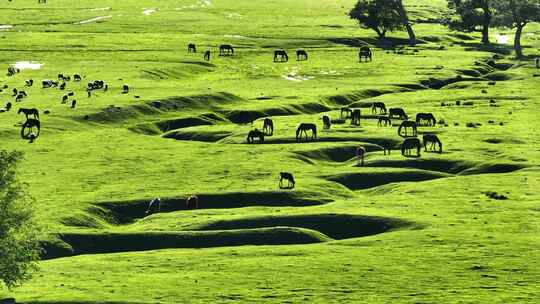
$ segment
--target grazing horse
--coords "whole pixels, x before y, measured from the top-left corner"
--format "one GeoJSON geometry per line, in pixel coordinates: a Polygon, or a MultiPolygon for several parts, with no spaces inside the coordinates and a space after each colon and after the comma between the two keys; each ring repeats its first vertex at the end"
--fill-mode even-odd
{"type": "Polygon", "coordinates": [[[280,172],[280,176],[279,187],[282,189],[293,189],[295,186],[295,180],[293,174],[286,172],[280,172]],[[283,180],[287,180],[288,182],[288,183],[287,187],[284,187],[283,184],[283,180]]]}
{"type": "Polygon", "coordinates": [[[159,197],[157,198],[155,198],[150,201],[147,209],[145,213],[145,216],[147,216],[151,215],[155,213],[159,213],[161,208],[161,201],[159,197]]]}
{"type": "Polygon", "coordinates": [[[351,124],[354,125],[358,126],[360,125],[361,111],[360,109],[354,109],[351,116],[351,124]]]}
{"type": "Polygon", "coordinates": [[[78,82],[82,81],[82,77],[80,75],[76,74],[73,76],[73,80],[76,82],[78,82]]]}
{"type": "Polygon", "coordinates": [[[416,122],[407,120],[406,120],[402,122],[398,129],[398,135],[402,137],[408,137],[407,131],[410,127],[411,128],[413,133],[412,134],[413,137],[417,136],[417,126],[416,122]],[[403,135],[402,130],[404,130],[404,134],[403,135]]]}
{"type": "Polygon", "coordinates": [[[298,142],[302,140],[302,133],[304,133],[306,137],[306,141],[310,140],[309,139],[307,131],[311,131],[312,133],[311,140],[318,138],[317,137],[317,128],[315,124],[309,123],[301,123],[298,127],[296,131],[296,141],[298,142]]]}
{"type": "Polygon", "coordinates": [[[206,52],[205,50],[204,56],[205,57],[203,57],[205,61],[210,61],[211,52],[208,50],[206,52]]]}
{"type": "Polygon", "coordinates": [[[430,148],[429,149],[430,151],[435,149],[435,145],[438,145],[439,147],[438,153],[442,153],[442,143],[436,134],[424,134],[423,137],[423,142],[425,149],[426,152],[428,152],[428,144],[430,144],[430,148]]]}
{"type": "Polygon", "coordinates": [[[378,110],[380,114],[386,115],[387,113],[387,109],[385,105],[385,103],[381,102],[373,102],[372,107],[372,114],[377,114],[378,110]]]}
{"type": "Polygon", "coordinates": [[[13,88],[12,93],[13,91],[12,97],[14,97],[18,95],[18,91],[17,88],[13,88]]]}
{"type": "Polygon", "coordinates": [[[359,51],[359,62],[362,62],[362,59],[365,58],[367,63],[368,58],[371,63],[372,59],[372,53],[371,49],[367,46],[362,46],[359,51]]]}
{"type": "Polygon", "coordinates": [[[379,127],[383,125],[384,122],[384,126],[392,126],[392,122],[390,118],[386,116],[380,116],[378,120],[378,125],[379,127]]]}
{"type": "Polygon", "coordinates": [[[22,113],[26,116],[26,120],[28,120],[28,116],[32,114],[35,119],[39,120],[39,111],[35,108],[27,109],[29,108],[19,108],[18,112],[16,113],[18,114],[22,113]]]}
{"type": "Polygon", "coordinates": [[[33,86],[33,81],[34,83],[33,79],[30,79],[25,81],[25,85],[29,87],[33,86]]]}
{"type": "Polygon", "coordinates": [[[351,117],[352,111],[350,108],[346,107],[342,107],[341,109],[341,113],[340,116],[342,120],[345,119],[347,119],[351,117]],[[345,118],[344,116],[345,113],[345,118]]]}
{"type": "Polygon", "coordinates": [[[329,116],[328,115],[324,115],[322,118],[324,127],[322,128],[326,129],[330,129],[331,127],[331,120],[329,116]]]}
{"type": "Polygon", "coordinates": [[[71,107],[71,109],[75,109],[77,104],[77,101],[76,100],[72,100],[71,107]]]}
{"type": "Polygon", "coordinates": [[[273,120],[269,118],[265,118],[263,124],[263,131],[266,136],[271,136],[273,135],[274,127],[273,120]]]}
{"type": "Polygon", "coordinates": [[[126,84],[124,84],[122,90],[122,94],[128,94],[130,89],[128,85],[126,84]]]}
{"type": "Polygon", "coordinates": [[[288,56],[287,52],[284,50],[276,50],[274,53],[274,62],[287,62],[289,57],[288,56]]]}
{"type": "Polygon", "coordinates": [[[405,156],[410,156],[411,154],[411,150],[416,149],[417,149],[417,156],[420,156],[421,144],[420,140],[415,137],[411,137],[413,138],[406,138],[402,144],[401,151],[402,149],[402,155],[405,156]]]}
{"type": "Polygon", "coordinates": [[[408,117],[404,110],[401,108],[390,108],[389,111],[389,118],[392,119],[400,119],[404,120],[408,119],[408,117]]]}
{"type": "Polygon", "coordinates": [[[30,138],[30,134],[34,134],[35,135],[34,139],[38,137],[40,132],[40,121],[37,119],[27,119],[27,121],[22,125],[21,132],[21,138],[25,139],[29,139],[30,138]],[[34,128],[37,128],[37,133],[34,132],[34,128]]]}
{"type": "Polygon", "coordinates": [[[225,44],[224,45],[220,45],[219,50],[220,57],[221,56],[225,56],[234,55],[234,49],[231,45],[225,44]]]}
{"type": "Polygon", "coordinates": [[[307,61],[308,59],[308,55],[306,51],[304,50],[300,49],[296,51],[297,61],[307,61]]]}
{"type": "Polygon", "coordinates": [[[69,98],[69,96],[68,95],[64,95],[62,98],[62,104],[68,103],[67,102],[69,98]]]}
{"type": "Polygon", "coordinates": [[[248,143],[254,143],[254,139],[256,138],[259,138],[259,143],[264,143],[264,139],[265,133],[257,129],[253,130],[252,130],[248,133],[247,140],[248,143]]]}
{"type": "Polygon", "coordinates": [[[436,124],[436,120],[433,114],[431,113],[418,113],[416,116],[416,123],[420,126],[435,126],[436,124]]]}
{"type": "Polygon", "coordinates": [[[362,146],[359,146],[356,151],[356,152],[358,159],[358,165],[363,166],[364,166],[364,158],[366,153],[366,149],[362,146]]]}
{"type": "Polygon", "coordinates": [[[59,87],[60,90],[65,90],[66,86],[66,82],[63,82],[59,87]]]}
{"type": "Polygon", "coordinates": [[[199,200],[198,196],[194,195],[190,195],[186,200],[186,208],[189,209],[198,209],[199,207],[199,200]]]}
{"type": "Polygon", "coordinates": [[[11,110],[12,106],[12,103],[11,102],[7,102],[5,106],[5,110],[6,112],[11,110]]]}
{"type": "Polygon", "coordinates": [[[192,43],[188,44],[188,53],[194,53],[198,52],[196,50],[196,45],[192,43]]]}

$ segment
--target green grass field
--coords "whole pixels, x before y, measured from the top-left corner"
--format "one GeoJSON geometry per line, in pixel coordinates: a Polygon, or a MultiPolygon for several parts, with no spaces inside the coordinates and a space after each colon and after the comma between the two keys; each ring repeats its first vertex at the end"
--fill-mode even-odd
{"type": "MultiPolygon", "coordinates": [[[[513,58],[511,45],[496,42],[513,31],[492,28],[492,47],[481,46],[479,33],[453,33],[437,22],[444,14],[446,1],[405,0],[421,43],[398,52],[377,48],[374,33],[360,28],[346,16],[355,0],[284,0],[274,1],[192,0],[172,1],[52,0],[46,5],[17,0],[0,5],[0,69],[25,61],[43,64],[40,69],[24,69],[13,77],[0,74],[0,85],[9,85],[0,94],[1,106],[11,100],[14,109],[0,114],[1,149],[24,151],[25,159],[20,166],[20,177],[36,200],[36,215],[48,234],[42,238],[47,251],[33,280],[10,292],[0,291],[22,303],[533,303],[540,301],[540,192],[540,119],[540,72],[531,60],[519,61],[513,58]],[[402,107],[411,115],[431,111],[442,124],[418,129],[420,134],[436,133],[445,145],[443,154],[422,152],[421,158],[403,158],[396,127],[378,127],[370,108],[374,101],[383,101],[387,107],[402,107]],[[24,116],[16,114],[19,107],[40,109],[42,130],[34,144],[19,138],[24,116]],[[361,127],[336,122],[329,131],[321,128],[324,113],[337,121],[344,106],[362,109],[361,127]],[[255,127],[261,129],[264,117],[273,117],[276,132],[262,144],[246,144],[246,134],[255,127]],[[40,88],[42,79],[55,79],[59,73],[84,75],[83,82],[68,82],[66,90],[40,88]],[[302,122],[318,124],[318,140],[308,143],[295,143],[295,128],[302,122]],[[294,172],[297,184],[294,190],[278,189],[278,176],[280,171],[294,172]],[[360,43],[373,44],[374,62],[358,63],[357,53],[360,43]],[[162,212],[144,218],[148,202],[157,195],[163,199],[162,212]],[[100,78],[110,86],[87,97],[86,82],[100,78]],[[273,63],[273,50],[285,48],[292,59],[286,63],[273,63]],[[193,193],[200,197],[200,209],[186,211],[184,199],[193,193]],[[217,57],[219,44],[235,45],[235,57],[217,57]],[[359,167],[354,153],[360,144],[367,148],[366,165],[359,167]],[[67,91],[75,92],[76,110],[60,102],[67,91]],[[299,63],[293,53],[300,48],[307,50],[311,59],[299,63]],[[16,87],[29,95],[17,104],[10,91],[16,87]],[[197,43],[197,54],[187,54],[187,43],[197,43]],[[203,60],[203,50],[212,50],[210,63],[203,60]],[[504,200],[489,197],[490,191],[508,197],[504,200]],[[124,82],[130,86],[130,94],[120,94],[124,82]],[[34,87],[23,87],[27,78],[35,81],[34,87]],[[383,155],[384,145],[392,148],[391,155],[383,155]]],[[[527,25],[523,40],[525,54],[540,57],[540,24],[527,25]]],[[[394,43],[406,43],[406,32],[391,33],[394,43]]]]}

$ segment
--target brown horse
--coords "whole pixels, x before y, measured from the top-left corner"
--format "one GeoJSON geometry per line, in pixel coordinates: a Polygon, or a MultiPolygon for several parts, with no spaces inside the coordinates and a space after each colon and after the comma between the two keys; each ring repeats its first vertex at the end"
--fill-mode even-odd
{"type": "Polygon", "coordinates": [[[39,111],[35,108],[30,108],[32,109],[26,108],[19,108],[17,114],[21,114],[22,112],[25,116],[27,121],[29,115],[33,115],[34,118],[38,120],[39,120],[39,111]]]}
{"type": "Polygon", "coordinates": [[[254,143],[254,139],[256,138],[259,138],[259,143],[264,143],[264,141],[265,133],[260,131],[257,129],[253,130],[252,130],[248,133],[247,140],[248,143],[254,143]]]}
{"type": "Polygon", "coordinates": [[[371,63],[372,59],[372,53],[371,49],[367,46],[362,46],[359,51],[359,62],[362,62],[362,59],[365,58],[367,63],[368,58],[371,63]]]}
{"type": "Polygon", "coordinates": [[[398,135],[402,137],[408,137],[407,129],[411,128],[412,130],[412,135],[413,137],[417,136],[417,126],[416,122],[407,120],[406,120],[402,122],[398,129],[398,135]],[[404,134],[403,135],[402,130],[404,130],[404,134]]]}
{"type": "Polygon", "coordinates": [[[358,165],[363,166],[364,166],[364,158],[366,153],[366,149],[362,146],[359,146],[356,151],[356,152],[358,159],[358,165]]]}
{"type": "Polygon", "coordinates": [[[280,176],[279,187],[282,189],[293,189],[295,186],[295,181],[294,177],[292,173],[284,172],[280,172],[280,176]],[[287,187],[284,187],[283,184],[283,180],[287,180],[288,184],[287,187]]]}
{"type": "Polygon", "coordinates": [[[435,149],[435,145],[438,145],[439,147],[438,153],[442,153],[442,143],[436,134],[424,134],[423,137],[423,143],[425,148],[425,152],[428,152],[428,144],[430,144],[430,146],[429,150],[431,151],[435,149]]]}
{"type": "Polygon", "coordinates": [[[354,125],[358,126],[360,125],[361,111],[360,109],[354,109],[351,116],[351,124],[354,125]]]}
{"type": "Polygon", "coordinates": [[[403,156],[411,156],[411,150],[416,149],[417,151],[417,155],[415,156],[420,157],[421,143],[419,139],[415,137],[410,137],[412,138],[406,138],[402,144],[401,150],[403,156]]]}
{"type": "Polygon", "coordinates": [[[186,200],[186,208],[189,209],[198,209],[199,207],[199,200],[198,196],[194,195],[190,195],[186,200]]]}
{"type": "Polygon", "coordinates": [[[273,120],[269,118],[265,118],[264,120],[263,127],[263,131],[266,136],[271,136],[273,135],[274,127],[273,120]]]}
{"type": "Polygon", "coordinates": [[[296,140],[297,142],[301,141],[302,137],[302,133],[304,133],[306,137],[306,141],[310,140],[309,139],[307,131],[311,131],[312,133],[311,140],[318,138],[317,137],[317,128],[315,124],[309,123],[301,123],[298,127],[296,131],[296,140]]]}

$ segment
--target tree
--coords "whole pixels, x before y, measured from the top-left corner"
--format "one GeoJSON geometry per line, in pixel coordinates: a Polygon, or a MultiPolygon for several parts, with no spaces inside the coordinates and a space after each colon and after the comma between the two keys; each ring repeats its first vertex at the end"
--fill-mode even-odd
{"type": "Polygon", "coordinates": [[[401,30],[405,27],[403,21],[403,17],[396,8],[396,1],[392,0],[359,0],[354,7],[349,13],[350,18],[357,20],[361,27],[374,30],[377,33],[379,40],[384,41],[387,32],[391,31],[401,30]]]}
{"type": "Polygon", "coordinates": [[[32,200],[26,192],[23,184],[19,182],[16,176],[16,168],[17,164],[22,158],[21,152],[9,152],[1,150],[0,153],[0,283],[4,283],[10,289],[31,278],[31,275],[37,267],[36,263],[39,257],[40,249],[37,239],[38,234],[38,230],[33,218],[31,207],[32,200]]]}
{"type": "Polygon", "coordinates": [[[508,27],[517,29],[516,30],[514,41],[514,47],[517,57],[519,58],[523,57],[523,53],[521,43],[521,38],[524,28],[528,23],[535,22],[540,22],[540,0],[493,0],[496,11],[496,16],[493,21],[496,25],[508,27]]]}
{"type": "Polygon", "coordinates": [[[448,0],[448,7],[459,16],[459,20],[451,20],[447,23],[451,29],[473,32],[478,26],[482,26],[482,43],[486,44],[490,44],[489,35],[489,29],[491,25],[493,16],[491,0],[448,0]]]}
{"type": "Polygon", "coordinates": [[[402,2],[402,0],[395,0],[395,6],[397,10],[397,11],[401,17],[401,20],[409,36],[409,44],[412,46],[416,45],[416,36],[409,19],[408,14],[402,2]]]}

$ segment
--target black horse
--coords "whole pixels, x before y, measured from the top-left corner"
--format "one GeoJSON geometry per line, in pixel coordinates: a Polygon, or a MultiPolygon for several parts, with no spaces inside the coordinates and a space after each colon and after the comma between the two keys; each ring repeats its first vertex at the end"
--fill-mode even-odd
{"type": "Polygon", "coordinates": [[[279,187],[282,189],[293,189],[295,186],[295,180],[293,174],[286,172],[280,172],[280,176],[279,187]],[[284,187],[283,184],[283,180],[286,180],[288,183],[287,187],[284,187]]]}
{"type": "Polygon", "coordinates": [[[436,124],[436,120],[433,114],[431,113],[418,113],[416,116],[416,123],[420,126],[435,126],[436,124]]]}
{"type": "Polygon", "coordinates": [[[257,138],[259,138],[259,143],[264,143],[264,141],[265,133],[257,129],[250,131],[247,136],[247,142],[250,143],[254,143],[254,139],[257,138]]]}
{"type": "Polygon", "coordinates": [[[415,137],[410,137],[412,138],[406,138],[402,144],[401,151],[402,149],[402,155],[405,156],[411,156],[411,150],[416,149],[417,151],[416,157],[420,157],[421,143],[419,139],[415,137]]]}
{"type": "Polygon", "coordinates": [[[442,143],[436,134],[424,134],[423,137],[423,143],[425,148],[425,152],[428,152],[428,144],[430,144],[430,148],[429,149],[430,151],[435,149],[435,145],[438,145],[439,148],[438,153],[442,153],[442,143]]]}
{"type": "Polygon", "coordinates": [[[409,136],[407,132],[407,131],[410,127],[412,130],[412,135],[413,137],[417,136],[417,126],[416,122],[406,120],[402,122],[398,129],[398,135],[402,137],[407,137],[409,136]],[[402,130],[404,130],[404,133],[402,133],[402,130]]]}
{"type": "Polygon", "coordinates": [[[210,61],[211,52],[208,50],[206,51],[205,52],[203,58],[205,61],[210,61]]]}
{"type": "Polygon", "coordinates": [[[351,118],[351,124],[354,125],[358,126],[360,125],[361,111],[360,109],[355,109],[352,111],[351,118]]]}
{"type": "Polygon", "coordinates": [[[39,120],[39,111],[35,108],[27,109],[29,108],[19,108],[17,114],[21,114],[22,113],[26,116],[26,120],[30,119],[28,117],[29,115],[33,115],[34,118],[38,120],[39,120]]]}
{"type": "Polygon", "coordinates": [[[297,61],[307,61],[308,59],[308,55],[306,51],[304,50],[300,49],[296,51],[297,61]]]}
{"type": "Polygon", "coordinates": [[[372,107],[372,114],[377,114],[377,112],[384,115],[387,114],[387,109],[385,105],[385,103],[381,102],[373,102],[372,107]]]}
{"type": "Polygon", "coordinates": [[[224,45],[220,45],[219,49],[220,55],[221,56],[229,56],[234,55],[234,49],[231,45],[225,44],[224,45]]]}
{"type": "Polygon", "coordinates": [[[317,138],[317,127],[315,124],[311,123],[301,123],[298,127],[296,131],[296,140],[297,142],[301,141],[302,137],[302,133],[304,133],[306,137],[306,141],[315,139],[317,138]],[[312,135],[310,139],[308,136],[308,135],[307,131],[312,131],[312,135]]]}
{"type": "Polygon", "coordinates": [[[30,139],[31,135],[32,133],[33,135],[33,140],[34,140],[39,136],[40,130],[40,121],[37,119],[27,119],[27,121],[22,125],[21,132],[21,138],[26,139],[30,139]],[[37,129],[37,133],[33,131],[35,127],[37,129]]]}
{"type": "Polygon", "coordinates": [[[331,127],[331,120],[329,116],[327,115],[325,115],[322,117],[323,121],[324,129],[330,129],[331,127]]]}
{"type": "Polygon", "coordinates": [[[351,117],[352,110],[350,108],[346,107],[342,107],[341,109],[341,113],[340,116],[342,120],[345,119],[347,119],[351,117]],[[345,117],[344,115],[345,113],[345,117]]]}
{"type": "Polygon", "coordinates": [[[161,208],[161,202],[160,198],[154,198],[154,199],[150,201],[147,209],[145,213],[146,217],[155,213],[159,213],[161,208]]]}
{"type": "Polygon", "coordinates": [[[380,116],[378,120],[378,125],[379,127],[383,125],[384,122],[384,126],[392,126],[392,122],[390,118],[386,116],[380,116]]]}
{"type": "Polygon", "coordinates": [[[264,120],[263,127],[263,131],[266,136],[271,136],[273,135],[274,127],[273,120],[269,118],[265,118],[264,120]]]}
{"type": "Polygon", "coordinates": [[[371,49],[367,46],[362,46],[359,51],[359,62],[362,62],[362,59],[365,58],[367,63],[368,58],[371,63],[372,59],[372,53],[371,49]]]}
{"type": "Polygon", "coordinates": [[[286,51],[284,50],[276,50],[274,53],[274,62],[287,62],[288,60],[288,55],[286,51]]]}
{"type": "Polygon", "coordinates": [[[389,118],[392,119],[399,119],[404,120],[408,119],[408,115],[405,113],[404,109],[400,108],[390,108],[389,111],[389,118]]]}
{"type": "Polygon", "coordinates": [[[192,43],[188,44],[188,53],[194,53],[198,52],[196,50],[196,45],[192,43]]]}

